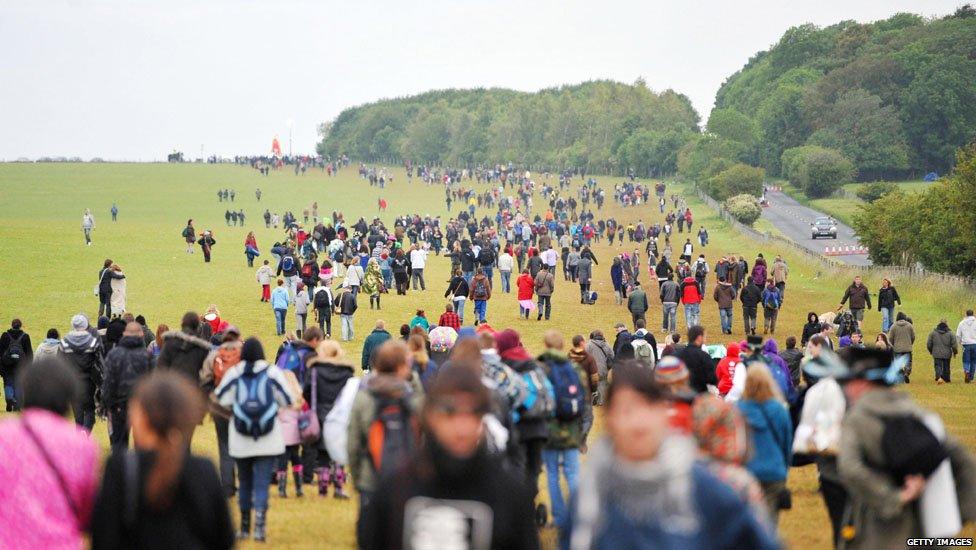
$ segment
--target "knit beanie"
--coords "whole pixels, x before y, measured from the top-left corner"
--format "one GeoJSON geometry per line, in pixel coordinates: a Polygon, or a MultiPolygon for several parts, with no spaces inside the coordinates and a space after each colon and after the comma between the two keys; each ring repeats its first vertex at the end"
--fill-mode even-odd
{"type": "Polygon", "coordinates": [[[685,381],[690,377],[685,363],[675,356],[667,356],[662,358],[657,364],[655,368],[655,380],[659,383],[666,385],[671,385],[678,384],[685,381]]]}
{"type": "Polygon", "coordinates": [[[79,313],[72,317],[71,322],[72,329],[78,331],[86,330],[88,328],[89,324],[88,318],[83,314],[79,313]]]}

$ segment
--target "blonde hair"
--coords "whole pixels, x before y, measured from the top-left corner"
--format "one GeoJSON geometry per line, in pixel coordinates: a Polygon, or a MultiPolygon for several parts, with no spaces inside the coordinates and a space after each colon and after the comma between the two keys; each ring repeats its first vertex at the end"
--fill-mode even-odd
{"type": "Polygon", "coordinates": [[[773,399],[783,401],[783,399],[778,385],[774,380],[770,370],[767,366],[760,363],[748,366],[744,390],[742,399],[759,402],[763,402],[773,399]]]}
{"type": "Polygon", "coordinates": [[[407,341],[407,346],[411,353],[415,362],[422,366],[426,366],[430,360],[426,348],[426,342],[423,337],[418,334],[412,334],[407,341]]]}
{"type": "Polygon", "coordinates": [[[545,332],[543,340],[546,347],[555,350],[561,350],[564,346],[564,338],[558,331],[551,329],[545,332]]]}

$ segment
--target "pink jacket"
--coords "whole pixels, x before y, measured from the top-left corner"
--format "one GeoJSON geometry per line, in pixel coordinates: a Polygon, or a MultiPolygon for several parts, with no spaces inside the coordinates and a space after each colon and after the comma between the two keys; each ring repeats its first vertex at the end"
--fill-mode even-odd
{"type": "Polygon", "coordinates": [[[299,411],[289,408],[281,408],[278,412],[278,421],[280,425],[285,446],[296,445],[301,443],[300,431],[298,425],[299,411]]]}
{"type": "Polygon", "coordinates": [[[73,423],[48,411],[32,408],[19,418],[11,418],[0,423],[0,502],[5,503],[0,509],[0,548],[81,548],[83,544],[83,532],[88,526],[98,486],[99,448],[88,434],[73,423]],[[29,424],[63,479],[68,493],[79,514],[75,516],[56,473],[51,470],[42,453],[24,427],[24,420],[29,424]]]}

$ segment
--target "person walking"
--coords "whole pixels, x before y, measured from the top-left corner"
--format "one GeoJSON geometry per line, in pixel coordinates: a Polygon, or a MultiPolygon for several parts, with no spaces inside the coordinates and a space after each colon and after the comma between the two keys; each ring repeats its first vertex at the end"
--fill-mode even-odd
{"type": "Polygon", "coordinates": [[[913,357],[913,347],[916,337],[913,325],[909,322],[907,317],[904,312],[898,312],[895,323],[888,331],[887,336],[890,345],[894,354],[894,359],[898,359],[901,357],[907,357],[907,363],[904,369],[904,379],[906,384],[910,382],[910,376],[912,371],[913,357]]]}
{"type": "Polygon", "coordinates": [[[0,375],[3,379],[4,389],[4,398],[6,405],[6,412],[19,410],[16,382],[20,370],[31,363],[33,356],[33,349],[29,335],[23,329],[22,321],[14,318],[11,323],[11,327],[0,336],[0,375]]]}
{"type": "MultiPolygon", "coordinates": [[[[346,393],[346,386],[351,383],[353,392],[358,388],[359,380],[354,377],[353,365],[337,342],[323,339],[316,348],[316,354],[308,358],[307,363],[308,370],[302,388],[304,400],[310,405],[315,412],[317,421],[324,425],[332,410],[339,404],[340,396],[346,393]]],[[[334,498],[343,500],[349,498],[344,489],[346,478],[344,458],[330,455],[328,449],[335,450],[332,442],[324,434],[317,444],[310,445],[306,449],[308,456],[303,453],[304,468],[313,470],[318,479],[318,494],[323,497],[327,495],[330,482],[334,488],[334,498]]]]}
{"type": "Polygon", "coordinates": [[[24,412],[20,415],[7,415],[0,424],[0,499],[5,505],[0,507],[0,548],[84,548],[97,490],[100,466],[98,442],[65,417],[81,394],[82,382],[76,370],[61,358],[50,357],[36,360],[19,378],[20,404],[24,412]]]}
{"type": "Polygon", "coordinates": [[[551,268],[548,264],[544,264],[534,279],[534,289],[538,299],[538,309],[537,320],[541,320],[544,316],[547,322],[550,318],[552,304],[551,300],[554,289],[554,278],[551,272],[551,268]]]}
{"type": "Polygon", "coordinates": [[[308,310],[311,303],[307,288],[303,282],[298,282],[297,291],[295,298],[295,314],[297,327],[296,330],[296,337],[301,339],[303,334],[307,327],[308,310]]]}
{"type": "Polygon", "coordinates": [[[962,360],[966,383],[971,383],[976,372],[976,319],[973,309],[966,310],[966,317],[959,324],[957,328],[956,335],[958,341],[962,348],[962,360]]]}
{"type": "Polygon", "coordinates": [[[842,386],[849,405],[842,425],[837,463],[840,480],[848,491],[849,500],[845,516],[850,521],[843,529],[847,534],[842,543],[845,549],[902,548],[906,541],[926,536],[918,501],[925,491],[933,468],[947,462],[954,481],[947,481],[946,496],[954,498],[961,510],[952,510],[942,500],[936,513],[943,517],[953,512],[962,512],[962,521],[971,521],[973,486],[972,472],[976,470],[976,464],[971,453],[950,435],[938,438],[933,434],[943,430],[943,423],[938,416],[916,404],[908,392],[895,390],[886,374],[893,356],[881,350],[848,348],[847,362],[850,366],[842,386]],[[902,443],[913,453],[892,453],[892,445],[884,443],[893,439],[902,443]],[[926,468],[908,457],[928,457],[926,468]],[[940,456],[949,460],[930,460],[940,456]]]}
{"type": "Polygon", "coordinates": [[[216,243],[212,231],[206,230],[197,242],[201,247],[204,257],[205,263],[210,263],[212,246],[216,243]]]}
{"type": "Polygon", "coordinates": [[[90,432],[95,422],[95,396],[97,384],[101,380],[103,349],[101,341],[96,332],[90,329],[88,319],[82,314],[76,314],[71,320],[72,330],[67,333],[61,341],[61,354],[74,369],[79,379],[78,399],[72,400],[73,415],[76,424],[90,432]]]}
{"type": "Polygon", "coordinates": [[[750,279],[743,288],[740,295],[740,300],[742,304],[744,327],[746,335],[755,335],[757,326],[757,322],[758,306],[762,301],[763,290],[750,279]]]}
{"type": "Polygon", "coordinates": [[[418,282],[421,290],[426,290],[424,276],[424,271],[426,264],[428,252],[426,243],[420,242],[412,247],[410,254],[411,276],[413,290],[418,290],[418,282]]]}
{"type": "Polygon", "coordinates": [[[787,263],[783,260],[781,256],[777,255],[772,264],[770,270],[770,274],[780,295],[781,301],[785,299],[785,290],[789,273],[789,268],[787,263]]]}
{"type": "Polygon", "coordinates": [[[773,278],[768,278],[766,286],[762,294],[764,326],[763,334],[774,334],[777,316],[782,302],[782,298],[777,287],[775,285],[773,278]]]}
{"type": "Polygon", "coordinates": [[[514,265],[514,260],[512,256],[510,247],[506,247],[498,257],[498,267],[500,275],[502,290],[505,293],[511,293],[511,275],[514,265]]]}
{"type": "Polygon", "coordinates": [[[94,550],[121,548],[197,548],[230,549],[235,545],[233,527],[217,473],[210,459],[192,455],[189,450],[192,433],[205,411],[201,394],[193,383],[178,374],[162,372],[152,374],[138,384],[131,399],[129,418],[133,429],[136,452],[114,453],[106,463],[101,490],[93,512],[91,545],[94,550]]]}
{"type": "Polygon", "coordinates": [[[259,267],[255,274],[255,280],[262,286],[261,302],[269,302],[271,297],[271,283],[274,277],[274,273],[269,264],[269,260],[264,260],[263,265],[259,267]]]}
{"type": "Polygon", "coordinates": [[[327,285],[323,285],[316,288],[312,301],[312,305],[315,310],[319,329],[322,331],[326,338],[331,338],[332,315],[335,305],[333,302],[333,296],[331,287],[327,285]]]}
{"type": "Polygon", "coordinates": [[[215,391],[222,381],[224,376],[231,368],[239,363],[242,344],[240,332],[236,326],[230,325],[223,331],[220,345],[209,353],[202,366],[200,377],[200,388],[209,396],[208,403],[210,415],[213,420],[217,442],[220,477],[224,494],[228,499],[236,494],[235,479],[235,462],[228,452],[231,412],[221,407],[217,403],[215,391]]]}
{"type": "Polygon", "coordinates": [[[476,267],[475,275],[470,284],[470,289],[468,298],[473,301],[474,305],[475,325],[486,322],[487,308],[487,304],[491,297],[491,286],[490,282],[484,273],[481,267],[476,267]]]}
{"type": "Polygon", "coordinates": [[[677,329],[677,308],[681,298],[681,290],[678,284],[669,275],[665,280],[660,283],[659,293],[662,304],[662,332],[667,333],[674,333],[677,329]]]}
{"type": "Polygon", "coordinates": [[[92,242],[91,235],[95,227],[95,221],[93,216],[90,211],[91,210],[86,209],[83,216],[81,225],[87,246],[91,246],[92,242]]]}
{"type": "Polygon", "coordinates": [[[895,320],[895,305],[901,306],[901,300],[897,291],[889,279],[885,278],[882,281],[881,287],[878,292],[878,309],[882,316],[882,332],[888,332],[895,320]]]}
{"type": "Polygon", "coordinates": [[[338,295],[334,301],[340,317],[341,329],[341,337],[342,341],[349,341],[353,339],[354,335],[354,330],[353,317],[358,307],[356,294],[349,287],[343,286],[340,290],[338,295]]]}
{"type": "Polygon", "coordinates": [[[702,298],[701,292],[696,280],[691,274],[683,279],[681,286],[681,292],[680,301],[684,306],[684,310],[686,322],[686,329],[700,324],[700,309],[702,298]]]}
{"type": "Polygon", "coordinates": [[[750,428],[754,451],[752,459],[746,464],[747,470],[754,475],[760,484],[773,527],[777,525],[780,510],[786,508],[785,503],[789,493],[786,486],[787,472],[792,459],[792,424],[786,404],[776,397],[778,393],[778,385],[774,380],[767,366],[759,362],[755,362],[746,369],[745,387],[741,399],[737,403],[750,428]]]}
{"type": "Polygon", "coordinates": [[[849,306],[852,314],[858,325],[859,329],[864,318],[864,313],[865,309],[871,309],[871,300],[869,292],[866,286],[864,285],[860,276],[855,276],[851,285],[846,289],[840,304],[841,309],[849,300],[849,306]]]}
{"type": "Polygon", "coordinates": [[[391,339],[391,334],[387,331],[383,320],[377,320],[375,324],[374,328],[364,341],[361,356],[361,368],[364,373],[370,372],[373,366],[374,355],[383,343],[391,339]]]}
{"type": "Polygon", "coordinates": [[[460,268],[456,268],[452,277],[449,282],[448,287],[444,294],[444,298],[450,298],[461,324],[464,322],[464,313],[465,303],[470,292],[468,281],[463,276],[460,268]]]}
{"type": "Polygon", "coordinates": [[[593,263],[592,256],[589,250],[585,249],[582,253],[573,273],[574,277],[578,278],[581,295],[581,303],[586,304],[593,304],[590,291],[592,282],[592,269],[593,263]]]}
{"type": "Polygon", "coordinates": [[[103,267],[99,272],[99,282],[97,286],[97,291],[99,302],[98,317],[103,315],[108,316],[112,314],[112,298],[113,290],[112,281],[118,279],[124,279],[125,275],[120,271],[113,269],[114,262],[110,259],[106,259],[103,263],[103,267]]]}
{"type": "Polygon", "coordinates": [[[720,323],[723,334],[732,335],[733,311],[733,306],[736,296],[736,290],[733,285],[725,280],[719,279],[713,292],[713,297],[716,302],[719,311],[720,323]]]}
{"type": "Polygon", "coordinates": [[[136,322],[130,322],[126,326],[122,337],[104,359],[104,377],[101,389],[101,402],[108,414],[109,428],[109,440],[113,451],[128,448],[129,423],[128,414],[130,399],[138,382],[151,371],[154,361],[144,344],[142,327],[136,322]]]}
{"type": "Polygon", "coordinates": [[[517,300],[519,304],[519,312],[520,318],[528,319],[530,312],[535,306],[533,301],[534,287],[534,280],[531,275],[529,269],[525,268],[516,281],[517,293],[517,300]]]}
{"type": "Polygon", "coordinates": [[[628,309],[632,316],[632,322],[635,326],[635,331],[638,320],[646,321],[645,315],[649,308],[647,297],[639,282],[635,280],[634,288],[628,297],[627,305],[628,309]]]}
{"type": "Polygon", "coordinates": [[[289,301],[288,291],[284,288],[284,280],[279,278],[275,289],[271,292],[270,303],[275,317],[276,327],[276,336],[282,336],[286,333],[285,322],[289,301]]]}
{"type": "Polygon", "coordinates": [[[251,510],[255,512],[254,541],[265,542],[269,483],[276,458],[285,452],[284,440],[276,412],[281,407],[289,407],[298,397],[287,393],[288,384],[282,370],[275,365],[266,362],[263,347],[257,339],[252,337],[245,341],[241,349],[241,362],[229,370],[215,391],[218,402],[227,409],[233,407],[233,421],[229,436],[229,453],[237,462],[240,489],[238,499],[241,516],[238,538],[245,539],[251,535],[251,510]],[[268,388],[263,392],[257,391],[261,387],[268,388]]]}
{"type": "Polygon", "coordinates": [[[955,335],[949,328],[946,319],[942,319],[935,328],[928,336],[926,344],[926,348],[933,358],[936,384],[951,383],[951,371],[950,364],[951,360],[958,352],[958,342],[955,335]]]}
{"type": "Polygon", "coordinates": [[[589,338],[585,345],[585,351],[593,358],[598,376],[598,381],[595,389],[596,397],[594,405],[599,406],[603,406],[606,402],[606,398],[609,387],[608,379],[610,369],[614,362],[615,357],[613,349],[605,339],[603,332],[599,330],[595,330],[590,333],[589,338]]]}
{"type": "MultiPolygon", "coordinates": [[[[201,331],[201,319],[197,313],[191,311],[184,314],[179,331],[172,330],[163,335],[163,346],[156,363],[157,369],[173,369],[183,374],[193,381],[198,383],[203,363],[212,348],[210,341],[204,338],[205,333],[201,331]]],[[[209,333],[209,324],[207,328],[209,333]]]]}

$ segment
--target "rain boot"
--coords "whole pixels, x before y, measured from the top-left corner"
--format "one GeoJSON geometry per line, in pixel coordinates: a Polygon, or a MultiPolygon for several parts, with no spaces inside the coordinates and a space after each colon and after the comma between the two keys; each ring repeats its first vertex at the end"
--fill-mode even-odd
{"type": "Polygon", "coordinates": [[[324,467],[316,468],[316,472],[318,477],[318,496],[327,496],[327,494],[330,478],[329,473],[329,469],[324,467]]]}
{"type": "Polygon", "coordinates": [[[296,497],[303,497],[303,487],[302,466],[298,465],[293,467],[293,477],[295,484],[295,491],[296,497]]]}
{"type": "Polygon", "coordinates": [[[251,514],[250,510],[245,511],[241,511],[240,525],[239,529],[236,535],[237,539],[241,540],[246,539],[250,537],[251,523],[251,514]]]}
{"type": "Polygon", "coordinates": [[[266,542],[266,515],[267,511],[259,509],[255,513],[255,520],[254,541],[259,542],[266,542]]]}
{"type": "Polygon", "coordinates": [[[343,489],[346,479],[344,468],[342,465],[335,465],[332,477],[335,489],[334,492],[334,498],[339,499],[348,499],[349,497],[344,491],[343,489]]]}
{"type": "Polygon", "coordinates": [[[287,498],[287,471],[279,470],[277,474],[278,493],[280,498],[287,498]]]}

